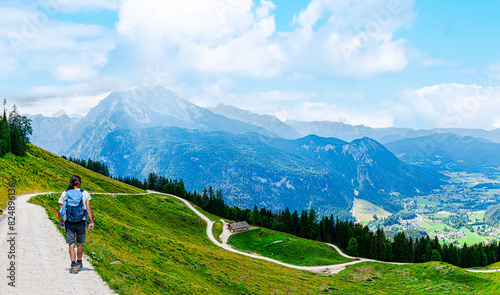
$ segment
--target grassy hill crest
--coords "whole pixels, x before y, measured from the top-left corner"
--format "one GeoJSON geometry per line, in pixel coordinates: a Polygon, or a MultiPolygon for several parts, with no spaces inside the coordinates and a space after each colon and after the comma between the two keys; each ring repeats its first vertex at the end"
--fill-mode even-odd
{"type": "Polygon", "coordinates": [[[16,195],[39,192],[60,191],[66,190],[71,175],[76,174],[81,176],[82,180],[82,188],[90,192],[110,192],[117,193],[122,192],[139,193],[144,191],[106,177],[63,159],[34,145],[31,145],[26,156],[20,157],[12,154],[8,154],[0,158],[0,212],[6,207],[9,185],[12,181],[16,182],[16,195]]]}

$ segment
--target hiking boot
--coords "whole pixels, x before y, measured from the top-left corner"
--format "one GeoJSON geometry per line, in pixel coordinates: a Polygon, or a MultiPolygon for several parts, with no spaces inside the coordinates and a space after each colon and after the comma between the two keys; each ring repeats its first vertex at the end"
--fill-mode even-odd
{"type": "Polygon", "coordinates": [[[83,263],[77,263],[76,266],[77,266],[77,270],[80,271],[83,267],[83,263]]]}
{"type": "Polygon", "coordinates": [[[79,269],[78,268],[76,264],[75,265],[71,265],[69,273],[70,272],[72,274],[78,274],[79,269]]]}

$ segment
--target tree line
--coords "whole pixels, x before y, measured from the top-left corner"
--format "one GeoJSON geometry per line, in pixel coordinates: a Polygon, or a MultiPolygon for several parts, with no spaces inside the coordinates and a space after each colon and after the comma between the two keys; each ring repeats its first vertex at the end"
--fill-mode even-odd
{"type": "Polygon", "coordinates": [[[63,155],[62,158],[69,161],[79,165],[90,170],[98,173],[108,177],[112,176],[110,174],[109,168],[105,163],[98,161],[92,160],[89,156],[88,160],[80,159],[75,157],[75,158],[71,157],[71,155],[68,159],[67,157],[63,155]]]}
{"type": "Polygon", "coordinates": [[[28,150],[29,146],[29,137],[32,133],[31,120],[24,116],[19,115],[16,105],[14,105],[12,110],[8,116],[5,106],[7,102],[4,98],[4,106],[3,115],[0,119],[0,157],[10,153],[20,156],[24,156],[28,150]]]}
{"type": "Polygon", "coordinates": [[[458,246],[451,243],[441,245],[437,237],[431,239],[428,235],[417,238],[409,237],[402,231],[396,234],[392,240],[385,235],[383,229],[379,228],[372,230],[367,226],[347,220],[340,220],[332,215],[319,217],[314,209],[291,212],[288,208],[274,212],[263,207],[254,206],[253,210],[226,205],[221,190],[216,190],[211,186],[202,190],[201,194],[195,190],[192,194],[186,190],[183,180],[171,179],[161,176],[156,173],[149,173],[147,177],[142,181],[134,177],[115,177],[114,179],[137,187],[175,195],[191,202],[208,212],[230,220],[239,221],[246,221],[251,224],[294,235],[298,237],[336,244],[349,255],[391,262],[418,263],[433,261],[443,261],[459,267],[479,267],[500,261],[500,243],[494,242],[486,245],[480,244],[458,246]]]}

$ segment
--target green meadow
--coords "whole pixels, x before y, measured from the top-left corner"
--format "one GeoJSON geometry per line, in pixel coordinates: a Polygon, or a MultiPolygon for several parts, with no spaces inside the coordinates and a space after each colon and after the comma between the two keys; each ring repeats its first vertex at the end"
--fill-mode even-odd
{"type": "Polygon", "coordinates": [[[305,266],[327,265],[336,264],[353,261],[341,256],[333,247],[329,246],[322,242],[299,238],[292,235],[263,228],[259,228],[239,233],[231,237],[229,244],[240,250],[248,252],[255,253],[287,263],[296,265],[305,266]]]}

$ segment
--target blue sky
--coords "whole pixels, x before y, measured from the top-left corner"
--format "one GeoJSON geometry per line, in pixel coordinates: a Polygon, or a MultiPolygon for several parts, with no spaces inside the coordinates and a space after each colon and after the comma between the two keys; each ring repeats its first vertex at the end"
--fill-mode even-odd
{"type": "Polygon", "coordinates": [[[155,84],[171,89],[190,101],[202,106],[212,106],[223,103],[260,113],[272,114],[283,120],[326,120],[377,127],[405,127],[418,128],[451,127],[492,129],[500,128],[500,40],[497,32],[500,27],[500,1],[324,0],[299,1],[203,0],[170,1],[164,0],[60,0],[20,1],[6,0],[0,4],[0,81],[1,88],[10,105],[15,103],[22,113],[51,115],[61,109],[71,113],[85,114],[110,92],[155,84]]]}

